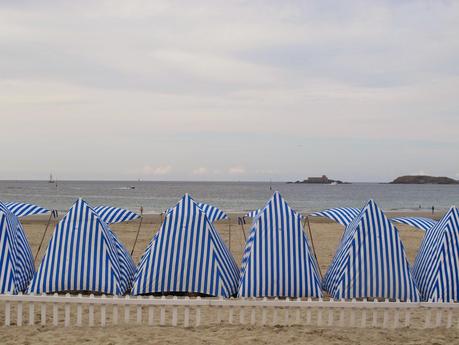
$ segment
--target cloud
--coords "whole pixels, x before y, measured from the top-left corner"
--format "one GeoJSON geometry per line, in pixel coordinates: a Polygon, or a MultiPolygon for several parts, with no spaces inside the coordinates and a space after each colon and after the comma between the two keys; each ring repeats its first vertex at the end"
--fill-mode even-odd
{"type": "Polygon", "coordinates": [[[240,166],[233,166],[235,167],[231,167],[228,169],[228,173],[232,175],[238,175],[245,174],[246,172],[245,168],[240,166]]]}
{"type": "Polygon", "coordinates": [[[145,165],[142,170],[143,175],[147,176],[149,175],[153,175],[157,176],[166,175],[170,172],[171,172],[172,168],[170,165],[161,165],[157,166],[145,165]]]}
{"type": "Polygon", "coordinates": [[[193,175],[204,175],[208,174],[208,169],[205,167],[199,167],[197,168],[192,171],[193,175]]]}

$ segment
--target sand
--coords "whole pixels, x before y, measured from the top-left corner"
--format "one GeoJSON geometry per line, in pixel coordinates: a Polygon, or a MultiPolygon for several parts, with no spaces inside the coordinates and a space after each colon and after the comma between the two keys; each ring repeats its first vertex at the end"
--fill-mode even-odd
{"type": "MultiPolygon", "coordinates": [[[[360,329],[354,328],[337,328],[305,326],[280,326],[272,327],[233,325],[221,324],[223,325],[204,325],[197,328],[187,329],[169,326],[155,327],[131,325],[87,328],[54,328],[50,326],[35,326],[0,328],[0,344],[60,344],[64,343],[117,344],[242,344],[250,343],[261,344],[302,344],[306,343],[321,344],[418,344],[423,343],[428,344],[459,343],[459,332],[454,329],[433,329],[427,330],[406,328],[394,330],[371,328],[360,329]]],[[[343,232],[343,227],[325,219],[313,218],[310,223],[313,241],[322,273],[325,272],[332,259],[343,232]]],[[[160,217],[156,215],[147,215],[143,220],[133,257],[137,261],[143,252],[148,242],[160,226],[160,217]]],[[[398,226],[409,260],[413,262],[424,233],[409,226],[398,226]]],[[[24,220],[23,224],[35,255],[48,219],[42,217],[24,220]]],[[[231,215],[231,249],[237,261],[240,262],[244,245],[243,228],[237,224],[237,215],[231,215]]],[[[139,223],[135,221],[129,223],[114,225],[112,227],[130,252],[133,245],[139,223]]],[[[225,241],[229,244],[229,222],[217,223],[217,228],[225,241]]],[[[55,224],[51,224],[46,235],[44,244],[39,254],[37,264],[43,255],[55,224]]],[[[246,224],[245,229],[247,234],[250,226],[246,224]]],[[[436,218],[442,215],[437,214],[436,218]]]]}

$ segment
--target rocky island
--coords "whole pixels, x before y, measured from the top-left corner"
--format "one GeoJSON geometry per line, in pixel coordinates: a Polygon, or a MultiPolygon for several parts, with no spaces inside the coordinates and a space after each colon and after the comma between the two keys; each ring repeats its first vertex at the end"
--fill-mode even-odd
{"type": "Polygon", "coordinates": [[[398,177],[391,182],[389,183],[394,184],[459,184],[459,181],[448,177],[439,177],[423,175],[405,175],[407,176],[402,176],[398,177]]]}
{"type": "Polygon", "coordinates": [[[307,179],[301,180],[303,181],[298,180],[294,182],[288,182],[286,183],[306,184],[341,184],[345,183],[345,182],[338,180],[329,179],[326,175],[322,175],[321,177],[308,177],[307,179]]]}

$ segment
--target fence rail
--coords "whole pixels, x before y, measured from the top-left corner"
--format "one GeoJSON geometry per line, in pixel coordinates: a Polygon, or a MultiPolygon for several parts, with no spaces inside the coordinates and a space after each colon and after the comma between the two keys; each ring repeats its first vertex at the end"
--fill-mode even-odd
{"type": "Polygon", "coordinates": [[[347,301],[300,299],[239,299],[172,297],[139,297],[65,295],[0,295],[0,318],[5,326],[18,326],[38,324],[68,327],[74,325],[102,326],[133,323],[163,326],[167,325],[189,327],[226,322],[230,324],[257,325],[310,325],[338,327],[377,327],[388,328],[411,327],[421,328],[442,327],[459,327],[459,303],[446,303],[355,300],[347,301]],[[131,318],[131,309],[135,309],[135,319],[131,318]],[[124,312],[124,319],[120,320],[120,312],[124,312]]]}

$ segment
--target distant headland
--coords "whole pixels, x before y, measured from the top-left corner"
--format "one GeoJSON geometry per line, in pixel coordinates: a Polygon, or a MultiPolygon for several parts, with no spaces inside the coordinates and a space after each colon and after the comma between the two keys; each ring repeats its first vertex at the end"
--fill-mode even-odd
{"type": "Polygon", "coordinates": [[[398,177],[391,182],[389,183],[394,184],[459,184],[459,181],[448,177],[439,177],[423,175],[404,175],[406,176],[402,176],[398,177]]]}
{"type": "Polygon", "coordinates": [[[288,182],[286,183],[305,184],[347,184],[347,182],[345,182],[338,180],[329,179],[326,175],[322,175],[321,177],[308,177],[307,179],[301,180],[303,181],[298,180],[294,182],[288,182]]]}

